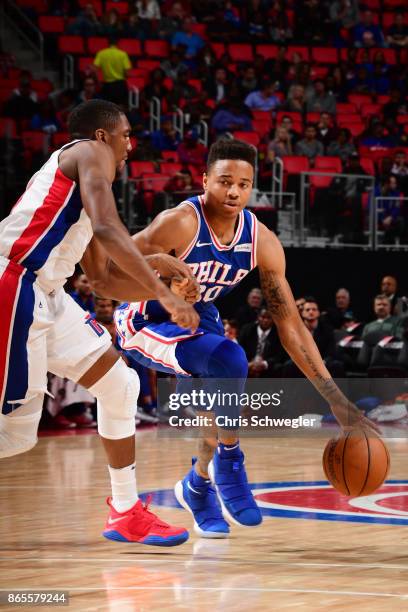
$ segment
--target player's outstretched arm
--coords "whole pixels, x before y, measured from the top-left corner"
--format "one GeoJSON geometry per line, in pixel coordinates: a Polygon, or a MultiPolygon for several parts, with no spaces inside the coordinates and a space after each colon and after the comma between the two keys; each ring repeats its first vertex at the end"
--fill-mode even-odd
{"type": "Polygon", "coordinates": [[[111,186],[116,170],[114,157],[110,148],[103,143],[95,142],[90,142],[78,147],[77,168],[82,200],[86,211],[91,221],[94,235],[108,253],[116,265],[160,301],[164,308],[171,314],[172,320],[184,327],[196,329],[199,321],[196,311],[182,299],[172,293],[149,266],[122,223],[117,212],[111,186]]]}
{"type": "Polygon", "coordinates": [[[377,427],[362,414],[355,405],[350,402],[336,385],[326,367],[311,334],[302,321],[297,309],[293,295],[285,276],[285,258],[282,246],[275,234],[269,231],[263,224],[259,224],[259,233],[257,255],[262,291],[277,328],[281,343],[294,362],[320,393],[328,402],[334,415],[342,427],[363,427],[374,430],[379,431],[377,427]]]}

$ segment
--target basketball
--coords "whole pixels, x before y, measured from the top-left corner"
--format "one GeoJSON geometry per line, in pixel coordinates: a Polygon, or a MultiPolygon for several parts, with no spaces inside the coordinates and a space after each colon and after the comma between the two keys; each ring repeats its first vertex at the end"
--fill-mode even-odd
{"type": "Polygon", "coordinates": [[[336,438],[330,439],[325,448],[323,456],[323,468],[326,476],[332,486],[344,495],[354,497],[369,495],[378,489],[384,482],[389,470],[390,461],[387,447],[379,437],[369,436],[364,432],[358,431],[351,431],[336,438]]]}

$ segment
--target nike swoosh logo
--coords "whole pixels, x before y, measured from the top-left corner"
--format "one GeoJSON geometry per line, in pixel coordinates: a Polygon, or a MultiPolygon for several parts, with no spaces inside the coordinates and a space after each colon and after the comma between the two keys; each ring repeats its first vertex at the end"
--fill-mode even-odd
{"type": "Polygon", "coordinates": [[[108,518],[108,524],[111,525],[116,523],[127,518],[126,515],[125,517],[121,517],[114,519],[108,518]]]}
{"type": "Polygon", "coordinates": [[[190,490],[196,494],[201,495],[201,493],[193,488],[188,480],[187,486],[190,490]]]}
{"type": "Polygon", "coordinates": [[[208,243],[202,243],[198,241],[196,244],[196,247],[211,246],[212,246],[212,242],[208,243]]]}

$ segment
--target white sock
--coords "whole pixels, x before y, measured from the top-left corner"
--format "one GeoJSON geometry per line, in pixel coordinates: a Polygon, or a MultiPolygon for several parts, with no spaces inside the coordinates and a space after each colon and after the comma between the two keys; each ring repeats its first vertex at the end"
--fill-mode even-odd
{"type": "Polygon", "coordinates": [[[131,465],[118,469],[108,466],[111,481],[112,493],[112,504],[116,511],[121,513],[125,512],[134,506],[138,499],[136,480],[136,474],[135,463],[131,464],[131,465]]]}

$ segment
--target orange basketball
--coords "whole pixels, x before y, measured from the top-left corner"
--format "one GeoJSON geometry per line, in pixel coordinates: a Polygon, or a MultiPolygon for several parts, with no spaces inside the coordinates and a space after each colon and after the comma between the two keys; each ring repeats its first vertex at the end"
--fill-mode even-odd
{"type": "Polygon", "coordinates": [[[385,480],[388,473],[390,462],[388,450],[383,441],[374,435],[370,436],[361,431],[351,431],[337,438],[329,440],[325,448],[323,456],[323,468],[327,478],[334,488],[345,495],[353,497],[368,495],[377,490],[385,480]]]}

